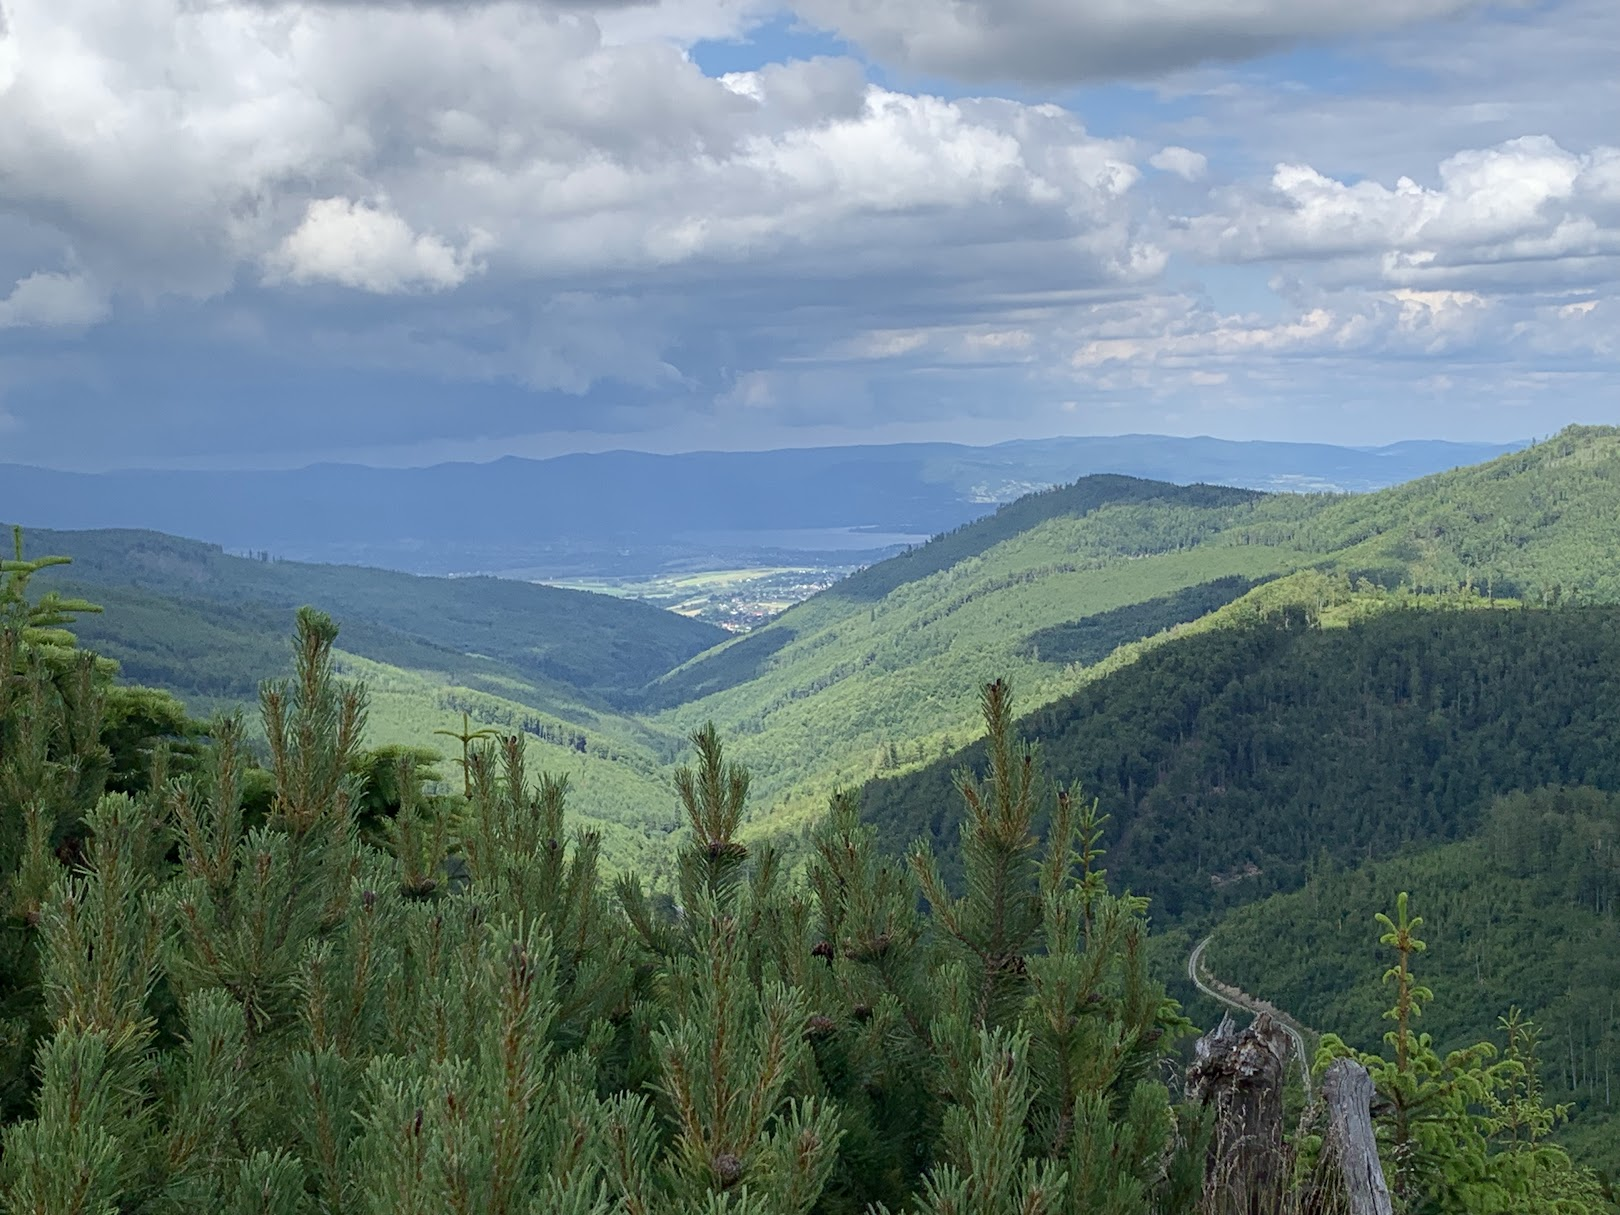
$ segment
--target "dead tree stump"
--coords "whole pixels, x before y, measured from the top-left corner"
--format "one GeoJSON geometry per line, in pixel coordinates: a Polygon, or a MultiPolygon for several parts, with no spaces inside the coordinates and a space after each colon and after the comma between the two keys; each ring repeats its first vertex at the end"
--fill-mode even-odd
{"type": "Polygon", "coordinates": [[[1370,1110],[1375,1087],[1366,1069],[1352,1060],[1341,1058],[1329,1066],[1322,1080],[1322,1097],[1327,1113],[1328,1123],[1324,1143],[1325,1154],[1342,1184],[1350,1215],[1392,1215],[1392,1202],[1381,1168],[1370,1110]]]}
{"type": "Polygon", "coordinates": [[[1238,1031],[1229,1016],[1195,1044],[1195,1058],[1186,1075],[1189,1099],[1214,1109],[1214,1127],[1205,1169],[1205,1211],[1213,1215],[1272,1215],[1282,1209],[1288,1171],[1283,1146],[1283,1083],[1289,1047],[1285,1030],[1264,1012],[1246,1029],[1238,1031]]]}

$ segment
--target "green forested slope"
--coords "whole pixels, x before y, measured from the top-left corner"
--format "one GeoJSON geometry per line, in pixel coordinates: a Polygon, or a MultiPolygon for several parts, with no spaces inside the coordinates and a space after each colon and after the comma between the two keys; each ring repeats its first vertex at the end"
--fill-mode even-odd
{"type": "Polygon", "coordinates": [[[344,623],[346,645],[365,627],[367,657],[408,667],[410,643],[426,643],[459,654],[488,658],[512,668],[528,679],[561,682],[598,699],[618,699],[726,637],[723,630],[633,601],[497,578],[429,578],[359,567],[256,560],[228,555],[218,547],[150,532],[120,531],[61,532],[29,531],[30,548],[73,557],[71,571],[50,571],[40,577],[42,587],[57,577],[90,587],[132,587],[186,603],[289,610],[314,603],[344,623]]]}
{"type": "MultiPolygon", "coordinates": [[[[46,1215],[320,1211],[858,1215],[879,1211],[1168,1215],[1172,1212],[1335,1210],[1355,1177],[1307,1167],[1207,1168],[1240,1133],[1217,1089],[1175,1076],[1190,1026],[1147,971],[1145,904],[1111,893],[1094,866],[1094,817],[1060,801],[1045,845],[1031,834],[1035,773],[1011,738],[1003,684],[983,697],[993,768],[962,798],[970,893],[952,899],[925,858],[907,868],[879,855],[847,798],[818,830],[804,883],[735,838],[748,783],[709,730],[675,783],[692,832],[677,845],[678,902],[648,897],[640,879],[603,880],[594,835],[573,831],[564,788],[527,770],[515,740],[477,750],[467,791],[427,795],[399,768],[398,801],[364,812],[353,792],[366,692],[335,677],[331,618],[300,610],[292,675],[264,692],[272,801],[247,805],[239,730],[222,728],[169,779],[106,794],[101,711],[112,671],[72,644],[77,603],[27,598],[32,562],[0,562],[0,647],[0,881],[7,931],[0,935],[0,1209],[46,1215]]],[[[1389,1105],[1422,1084],[1426,1042],[1397,1069],[1349,1073],[1379,1086],[1360,1108],[1377,1118],[1399,1212],[1602,1215],[1615,1209],[1595,1178],[1556,1148],[1528,1150],[1491,1112],[1502,1097],[1533,1122],[1543,1111],[1503,1074],[1467,1064],[1464,1097],[1424,1112],[1433,1133],[1410,1136],[1389,1105]]]]}
{"type": "Polygon", "coordinates": [[[1319,509],[1302,513],[1281,498],[1265,499],[1250,526],[1223,538],[1224,542],[1283,544],[1332,559],[1338,568],[1377,570],[1419,587],[1448,587],[1468,583],[1494,593],[1549,603],[1566,599],[1620,601],[1620,558],[1615,545],[1620,532],[1620,427],[1570,427],[1548,441],[1483,464],[1431,476],[1364,496],[1318,499],[1319,509]]]}
{"type": "MultiPolygon", "coordinates": [[[[859,571],[756,631],[704,654],[658,680],[644,692],[644,708],[659,710],[697,700],[768,676],[795,659],[792,653],[779,660],[773,657],[796,640],[817,638],[839,623],[874,615],[874,606],[911,584],[919,583],[986,554],[998,546],[1017,541],[1044,524],[1085,519],[1089,541],[1065,539],[1065,556],[1077,556],[1083,544],[1093,562],[1100,556],[1130,556],[1152,551],[1155,541],[1144,534],[1139,518],[1124,524],[1123,536],[1110,531],[1119,523],[1096,513],[1138,504],[1150,505],[1149,533],[1161,531],[1169,518],[1251,503],[1264,496],[1255,492],[1211,486],[1184,486],[1104,474],[1020,498],[984,518],[934,538],[926,544],[859,571]]],[[[1224,514],[1192,526],[1196,534],[1206,534],[1222,525],[1224,514]]],[[[1066,568],[1036,569],[1022,586],[1050,574],[1075,572],[1066,568]]],[[[1188,534],[1185,523],[1177,542],[1184,545],[1188,534]]],[[[994,593],[1007,587],[989,587],[980,593],[994,593]]]]}
{"type": "MultiPolygon", "coordinates": [[[[1199,924],[1214,912],[1301,885],[1314,858],[1383,856],[1411,843],[1461,838],[1476,827],[1481,804],[1497,793],[1564,782],[1620,788],[1620,609],[1602,608],[1455,610],[1389,608],[1344,628],[1309,628],[1300,614],[1210,631],[1157,648],[1023,720],[1055,779],[1080,782],[1111,816],[1109,869],[1119,880],[1152,897],[1159,917],[1199,924]]],[[[871,782],[864,791],[864,813],[894,851],[922,834],[953,855],[951,771],[983,762],[977,746],[909,775],[871,782]]]]}
{"type": "Polygon", "coordinates": [[[664,712],[658,719],[682,730],[712,718],[755,773],[765,815],[779,823],[818,809],[828,789],[862,781],[877,772],[948,751],[976,734],[976,688],[993,677],[1010,676],[1036,704],[1072,689],[1082,677],[1079,665],[1054,658],[1064,647],[1040,648],[1045,631],[1103,614],[1121,642],[1158,631],[1166,600],[1224,578],[1263,580],[1299,567],[1303,556],[1283,546],[1205,547],[1202,542],[1253,510],[1252,496],[1164,486],[1146,500],[1135,482],[1122,502],[1101,505],[1078,517],[1059,514],[946,567],[897,584],[875,601],[843,594],[843,583],[790,611],[766,629],[703,657],[668,678],[700,692],[718,664],[731,663],[744,681],[719,680],[721,688],[664,712]]]}
{"type": "Polygon", "coordinates": [[[1377,981],[1388,961],[1378,947],[1374,914],[1390,910],[1399,891],[1409,890],[1429,947],[1420,959],[1420,977],[1438,993],[1421,1024],[1445,1050],[1494,1036],[1498,1017],[1519,1006],[1543,1029],[1543,1076],[1549,1100],[1572,1103],[1576,1113],[1564,1136],[1581,1158],[1620,1177],[1620,938],[1620,797],[1587,789],[1543,789],[1499,798],[1486,812],[1480,833],[1471,839],[1356,868],[1322,865],[1302,889],[1234,912],[1217,927],[1205,958],[1217,976],[1278,1005],[1312,1027],[1335,1031],[1362,1048],[1375,1048],[1387,1027],[1381,1015],[1388,1002],[1377,981]]]}
{"type": "Polygon", "coordinates": [[[613,710],[610,698],[658,664],[677,660],[721,632],[639,604],[491,579],[430,579],[357,568],[268,563],[227,556],[210,546],[147,533],[26,533],[29,552],[66,553],[74,563],[37,574],[36,585],[88,599],[106,610],[80,619],[76,630],[85,646],[118,662],[124,679],[174,692],[198,717],[245,706],[254,721],[260,682],[285,672],[292,605],[305,599],[339,608],[339,659],[344,672],[364,678],[373,690],[366,744],[428,746],[452,758],[460,745],[436,731],[458,729],[466,711],[474,724],[525,734],[533,766],[568,777],[581,796],[581,820],[601,831],[607,860],[664,876],[668,834],[677,823],[666,771],[682,745],[678,735],[613,710]]]}
{"type": "Polygon", "coordinates": [[[1219,588],[1309,570],[1332,576],[1327,587],[1362,579],[1387,588],[1477,588],[1482,604],[1508,596],[1539,604],[1620,601],[1620,553],[1608,539],[1620,534],[1620,429],[1573,428],[1528,451],[1365,496],[1276,496],[1101,477],[1024,499],[989,518],[866,571],[795,608],[764,629],[695,658],[654,685],[647,705],[676,730],[713,718],[757,773],[763,821],[784,826],[817,811],[826,789],[925,761],[976,736],[971,688],[995,676],[1010,676],[1031,708],[1073,692],[1093,675],[1104,641],[1124,645],[1186,619],[1178,607],[1206,599],[1219,613],[1178,629],[1185,633],[1235,621],[1283,600],[1308,601],[1297,579],[1258,589],[1224,609],[1219,588]]]}
{"type": "MultiPolygon", "coordinates": [[[[142,621],[91,639],[126,661],[135,676],[212,699],[243,694],[268,660],[269,617],[307,600],[339,617],[347,652],[410,675],[439,715],[454,715],[458,688],[552,715],[541,734],[581,732],[605,764],[634,750],[634,771],[666,766],[675,740],[711,719],[755,774],[754,830],[790,830],[821,811],[830,790],[920,766],[977,736],[975,689],[993,677],[1010,677],[1027,708],[1054,702],[1173,638],[1180,652],[1194,635],[1297,604],[1310,615],[1361,576],[1387,586],[1478,587],[1481,602],[1512,594],[1540,604],[1620,599],[1620,554],[1604,539],[1620,533],[1620,430],[1587,427],[1496,461],[1365,496],[1289,496],[1099,476],[1031,497],[811,598],[759,631],[709,648],[723,633],[642,605],[490,579],[439,580],[344,568],[252,561],[149,533],[39,534],[37,544],[77,557],[71,578],[90,593],[122,585],[142,621]],[[172,638],[194,632],[212,641],[182,658],[172,638]],[[257,639],[235,648],[252,661],[231,661],[233,619],[257,639]],[[639,705],[639,721],[618,710],[639,705]]],[[[401,694],[396,715],[422,721],[429,710],[401,694]]],[[[1361,593],[1350,611],[1382,610],[1386,601],[1361,593]]]]}
{"type": "Polygon", "coordinates": [[[1146,503],[1167,504],[1198,510],[1251,503],[1265,496],[1255,491],[1208,485],[1182,486],[1120,475],[1093,475],[1077,482],[1026,495],[997,509],[993,514],[975,521],[887,561],[869,567],[845,579],[832,593],[836,598],[857,602],[875,602],[906,583],[943,571],[1053,519],[1078,519],[1104,508],[1146,503]]]}
{"type": "MultiPolygon", "coordinates": [[[[448,759],[459,755],[459,744],[436,731],[459,729],[464,710],[474,724],[526,735],[532,766],[567,777],[581,796],[581,821],[601,832],[608,862],[666,876],[667,836],[677,819],[665,770],[681,741],[649,725],[605,709],[566,684],[528,676],[491,659],[469,656],[360,620],[343,625],[337,653],[340,671],[365,680],[372,695],[365,742],[374,748],[396,744],[433,748],[448,759]],[[390,663],[369,657],[387,653],[390,663]]],[[[74,628],[84,646],[118,662],[124,679],[176,693],[197,717],[245,707],[247,720],[256,722],[259,684],[283,674],[289,661],[287,637],[292,612],[255,604],[171,599],[137,588],[83,585],[58,577],[55,586],[103,606],[103,614],[82,616],[74,628]]],[[[447,776],[456,774],[452,763],[440,765],[447,776]]]]}

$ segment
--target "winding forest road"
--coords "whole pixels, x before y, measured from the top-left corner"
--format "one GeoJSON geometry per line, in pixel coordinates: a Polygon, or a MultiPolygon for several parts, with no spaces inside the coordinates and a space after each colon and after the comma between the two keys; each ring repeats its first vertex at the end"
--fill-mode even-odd
{"type": "Polygon", "coordinates": [[[1226,991],[1218,990],[1203,978],[1202,956],[1212,937],[1206,936],[1193,949],[1189,955],[1187,965],[1188,978],[1200,992],[1225,1007],[1251,1014],[1265,1011],[1273,1015],[1290,1038],[1299,1067],[1306,1103],[1312,1099],[1312,1079],[1304,1036],[1286,1015],[1278,1015],[1279,1010],[1235,988],[1227,987],[1226,991]]]}

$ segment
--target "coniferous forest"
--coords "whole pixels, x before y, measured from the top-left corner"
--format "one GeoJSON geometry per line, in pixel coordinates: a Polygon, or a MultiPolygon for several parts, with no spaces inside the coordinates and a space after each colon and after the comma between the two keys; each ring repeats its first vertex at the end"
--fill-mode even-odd
{"type": "MultiPolygon", "coordinates": [[[[25,1212],[728,1212],[1109,1213],[1361,1211],[1579,1213],[1612,1210],[1612,1194],[1553,1139],[1570,1112],[1545,1094],[1539,1028],[1515,1009],[1495,1037],[1444,1047],[1425,1032],[1424,1010],[1471,998],[1462,984],[1431,984],[1419,896],[1393,899],[1364,930],[1386,969],[1363,993],[1385,1007],[1383,1044],[1325,1034],[1311,1064],[1321,1090],[1366,1084],[1358,1105],[1382,1164],[1382,1208],[1366,1208],[1339,1120],[1265,1088],[1245,1060],[1262,1057],[1267,1023],[1202,1036],[1152,970],[1151,901],[1126,892],[1106,865],[1112,834],[1142,866],[1138,823],[1113,823],[1088,784],[1051,785],[1019,733],[1009,685],[993,681],[979,696],[985,740],[957,776],[934,841],[889,850],[853,795],[840,795],[789,854],[742,836],[751,782],[712,727],[696,729],[672,785],[685,822],[670,881],[653,886],[602,864],[598,835],[570,825],[568,781],[528,769],[523,739],[464,728],[455,780],[437,780],[412,748],[366,749],[367,688],[335,670],[336,624],[313,608],[299,610],[284,674],[260,688],[257,724],[229,714],[200,726],[170,696],[122,683],[113,665],[77,644],[72,625],[97,607],[29,586],[50,560],[25,560],[19,543],[0,601],[0,865],[4,902],[1,1202],[25,1212]]],[[[1443,628],[1429,658],[1351,679],[1371,712],[1385,683],[1405,681],[1401,704],[1452,700],[1443,628]]],[[[1519,694],[1509,672],[1469,691],[1471,709],[1519,694]]],[[[1225,696],[1263,703],[1266,692],[1213,678],[1225,696]]],[[[1270,765],[1258,759],[1226,782],[1240,789],[1270,765]]],[[[1335,639],[1281,622],[1271,635],[1335,639]]],[[[1518,616],[1470,612],[1512,631],[1518,616]]],[[[1468,780],[1489,766],[1457,760],[1468,780]]]]}

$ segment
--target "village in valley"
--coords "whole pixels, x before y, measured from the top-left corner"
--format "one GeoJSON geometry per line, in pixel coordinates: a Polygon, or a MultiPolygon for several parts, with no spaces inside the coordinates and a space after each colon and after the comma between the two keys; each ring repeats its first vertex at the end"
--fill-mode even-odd
{"type": "Polygon", "coordinates": [[[640,576],[550,581],[550,585],[641,600],[691,618],[698,619],[739,634],[763,624],[795,604],[835,584],[858,566],[773,567],[662,573],[640,576]]]}

